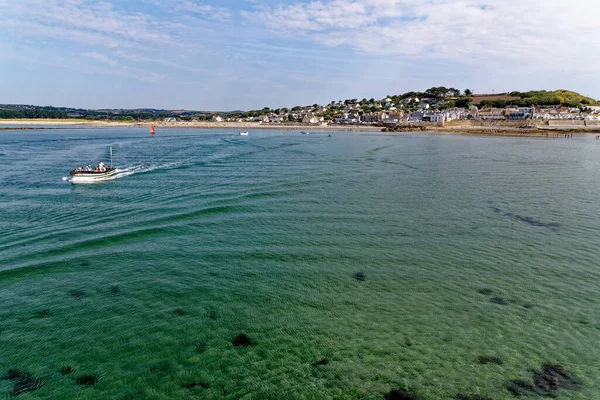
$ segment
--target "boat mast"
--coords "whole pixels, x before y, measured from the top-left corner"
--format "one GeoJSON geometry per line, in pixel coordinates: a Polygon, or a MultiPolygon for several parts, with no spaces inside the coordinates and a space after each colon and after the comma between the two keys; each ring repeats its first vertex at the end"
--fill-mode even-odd
{"type": "Polygon", "coordinates": [[[110,148],[110,165],[112,168],[113,162],[112,149],[112,145],[110,148]]]}

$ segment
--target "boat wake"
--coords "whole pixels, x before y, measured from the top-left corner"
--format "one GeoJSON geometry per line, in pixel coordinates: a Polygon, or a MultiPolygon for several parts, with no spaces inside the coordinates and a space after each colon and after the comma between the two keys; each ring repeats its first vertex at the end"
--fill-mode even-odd
{"type": "Polygon", "coordinates": [[[157,170],[169,169],[178,166],[179,164],[175,162],[171,162],[173,163],[155,164],[145,165],[141,164],[139,165],[135,165],[121,169],[117,168],[116,172],[117,172],[115,177],[116,179],[137,174],[146,173],[151,172],[157,170]]]}

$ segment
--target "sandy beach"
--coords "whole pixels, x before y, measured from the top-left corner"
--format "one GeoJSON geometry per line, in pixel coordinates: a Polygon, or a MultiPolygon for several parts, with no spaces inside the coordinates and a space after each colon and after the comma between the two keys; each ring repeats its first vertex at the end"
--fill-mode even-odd
{"type": "Polygon", "coordinates": [[[398,125],[385,128],[380,126],[366,125],[315,125],[293,124],[269,124],[250,122],[243,123],[237,122],[189,122],[185,121],[169,122],[138,122],[98,121],[78,119],[8,119],[0,121],[0,130],[43,129],[71,128],[78,129],[105,127],[142,127],[149,128],[153,123],[157,129],[165,128],[186,129],[205,129],[262,130],[268,129],[277,130],[322,131],[349,131],[380,132],[386,134],[401,133],[429,133],[462,135],[507,136],[558,137],[571,134],[575,135],[596,134],[600,133],[600,126],[519,126],[513,126],[509,123],[486,126],[474,126],[470,124],[445,126],[423,123],[398,125]]]}
{"type": "Polygon", "coordinates": [[[52,126],[109,127],[123,126],[121,127],[150,127],[153,123],[156,128],[179,128],[202,129],[239,129],[243,130],[260,129],[295,130],[301,130],[305,131],[316,130],[349,131],[381,131],[382,127],[362,125],[315,125],[293,124],[268,124],[249,122],[245,123],[233,122],[188,122],[184,121],[172,122],[131,122],[109,121],[95,121],[79,119],[8,119],[4,120],[0,120],[0,126],[5,125],[10,125],[9,129],[13,129],[25,126],[41,125],[52,126]]]}

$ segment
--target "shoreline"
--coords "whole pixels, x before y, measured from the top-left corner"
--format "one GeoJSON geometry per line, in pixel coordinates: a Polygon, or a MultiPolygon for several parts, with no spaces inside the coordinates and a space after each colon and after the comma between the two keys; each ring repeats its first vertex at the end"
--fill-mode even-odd
{"type": "MultiPolygon", "coordinates": [[[[148,128],[153,124],[156,128],[197,129],[230,129],[253,130],[261,129],[280,130],[290,130],[313,131],[323,130],[342,131],[381,131],[382,127],[374,126],[348,125],[314,125],[292,124],[271,124],[227,122],[186,122],[182,121],[176,122],[130,122],[108,121],[71,120],[49,119],[8,119],[4,120],[0,120],[0,129],[8,130],[25,129],[30,128],[27,126],[46,125],[55,125],[69,127],[142,127],[148,128]],[[3,127],[3,125],[15,125],[15,127],[3,127]]],[[[30,129],[43,129],[34,127],[30,129]]]]}
{"type": "Polygon", "coordinates": [[[183,121],[173,122],[134,122],[49,119],[9,119],[0,121],[0,132],[9,130],[72,129],[100,128],[104,127],[147,128],[154,124],[157,129],[165,128],[182,129],[221,129],[244,130],[288,130],[311,131],[350,131],[369,132],[387,134],[410,133],[424,133],[491,136],[538,137],[551,138],[566,135],[577,135],[600,134],[600,126],[587,127],[581,126],[556,126],[552,127],[540,126],[517,127],[500,125],[490,126],[455,125],[450,127],[422,124],[387,127],[367,125],[314,125],[292,124],[274,124],[227,122],[187,122],[183,121]],[[39,125],[49,125],[44,127],[39,125]]]}

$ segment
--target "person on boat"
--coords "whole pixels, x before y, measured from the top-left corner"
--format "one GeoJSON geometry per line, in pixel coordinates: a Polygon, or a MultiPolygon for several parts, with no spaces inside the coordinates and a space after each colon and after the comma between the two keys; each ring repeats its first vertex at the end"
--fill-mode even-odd
{"type": "Polygon", "coordinates": [[[102,161],[100,159],[98,166],[98,170],[101,172],[105,172],[106,169],[102,161]]]}

